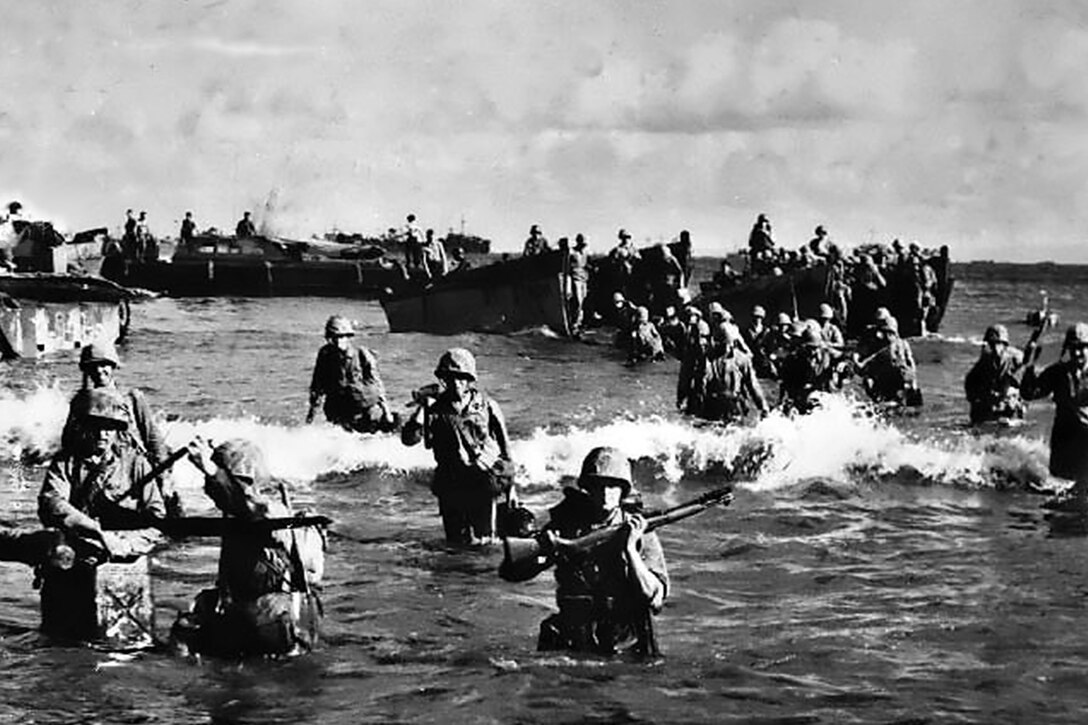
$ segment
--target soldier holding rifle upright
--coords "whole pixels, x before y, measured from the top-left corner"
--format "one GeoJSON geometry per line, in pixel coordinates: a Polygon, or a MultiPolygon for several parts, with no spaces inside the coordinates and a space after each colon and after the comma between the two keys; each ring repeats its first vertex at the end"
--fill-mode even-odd
{"type": "Polygon", "coordinates": [[[654,656],[658,654],[652,616],[660,611],[670,588],[663,550],[656,534],[645,531],[646,521],[641,514],[622,504],[633,499],[630,461],[616,448],[601,447],[593,449],[584,460],[577,488],[566,488],[564,499],[550,510],[550,521],[538,537],[544,557],[534,557],[522,571],[511,572],[507,578],[518,581],[531,578],[555,562],[558,612],[542,622],[538,643],[539,651],[565,650],[610,655],[631,644],[639,655],[654,656]],[[569,541],[601,529],[618,526],[622,531],[595,556],[584,556],[568,545],[569,541]]]}
{"type": "Polygon", "coordinates": [[[1078,322],[1067,329],[1060,358],[1037,374],[1033,363],[1037,354],[1035,341],[1031,341],[1025,351],[1027,365],[1020,387],[1023,397],[1029,400],[1052,396],[1055,404],[1055,414],[1050,437],[1049,471],[1054,476],[1074,482],[1064,497],[1048,502],[1049,507],[1079,513],[1088,513],[1088,386],[1085,381],[1088,376],[1088,323],[1078,322]]]}

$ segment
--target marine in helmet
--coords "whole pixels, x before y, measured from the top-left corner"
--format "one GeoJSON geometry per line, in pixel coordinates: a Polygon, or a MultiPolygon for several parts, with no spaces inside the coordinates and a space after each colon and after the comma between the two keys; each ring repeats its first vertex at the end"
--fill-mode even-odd
{"type": "Polygon", "coordinates": [[[164,517],[167,511],[155,479],[145,480],[152,469],[142,449],[125,441],[131,418],[124,399],[115,389],[95,388],[76,398],[74,414],[79,422],[50,464],[38,497],[38,513],[43,526],[59,528],[68,533],[75,549],[89,561],[108,559],[111,547],[102,530],[124,526],[140,516],[164,517]]]}
{"type": "Polygon", "coordinates": [[[788,313],[780,312],[775,318],[775,324],[763,338],[762,351],[766,363],[768,375],[765,377],[778,378],[778,367],[794,348],[795,342],[793,328],[794,321],[788,313]]]}
{"type": "Polygon", "coordinates": [[[1008,329],[1003,325],[995,324],[987,328],[984,334],[980,356],[965,377],[964,386],[967,399],[970,405],[970,420],[972,424],[1003,419],[1023,418],[1025,410],[1024,402],[1020,393],[1019,373],[1023,365],[1023,355],[1020,350],[1010,346],[1008,329]]]}
{"type": "Polygon", "coordinates": [[[627,364],[632,365],[647,361],[659,361],[665,358],[663,341],[657,328],[650,319],[649,311],[645,306],[640,306],[635,309],[634,324],[629,335],[627,346],[628,347],[627,364]]]}
{"type": "Polygon", "coordinates": [[[820,331],[824,342],[831,350],[841,350],[845,342],[843,333],[839,327],[835,322],[835,314],[830,304],[822,302],[819,306],[819,314],[820,331]]]}
{"type": "Polygon", "coordinates": [[[659,655],[653,625],[653,615],[660,611],[668,594],[670,583],[662,547],[656,534],[645,531],[645,520],[639,511],[629,460],[617,448],[599,447],[591,450],[584,460],[576,487],[566,487],[563,500],[550,509],[550,518],[540,537],[545,549],[555,553],[556,600],[559,612],[542,621],[538,643],[539,651],[570,651],[610,655],[628,647],[644,657],[659,655]],[[627,533],[622,545],[609,550],[607,554],[593,558],[563,555],[565,541],[578,538],[599,528],[622,525],[627,533]]]}
{"type": "Polygon", "coordinates": [[[319,349],[312,376],[306,422],[311,424],[319,407],[323,407],[327,421],[350,431],[366,433],[393,431],[399,426],[398,417],[390,411],[375,354],[365,346],[355,347],[352,342],[355,332],[354,323],[340,315],[333,315],[327,321],[325,327],[326,343],[319,349]]]}
{"type": "Polygon", "coordinates": [[[711,344],[711,330],[709,324],[702,318],[698,308],[691,307],[688,328],[678,377],[676,405],[679,410],[692,415],[697,415],[703,408],[705,397],[705,374],[708,356],[711,344]]]}
{"type": "Polygon", "coordinates": [[[728,423],[743,422],[754,407],[762,417],[768,413],[768,405],[752,364],[751,357],[739,349],[736,343],[737,333],[733,324],[724,321],[718,324],[716,332],[712,333],[715,340],[705,366],[703,386],[705,396],[702,407],[696,414],[703,419],[728,423]]]}
{"type": "Polygon", "coordinates": [[[1051,502],[1051,507],[1068,508],[1080,512],[1088,510],[1088,382],[1088,323],[1078,322],[1067,329],[1059,359],[1037,374],[1034,365],[1036,354],[1035,343],[1030,343],[1025,352],[1027,364],[1020,388],[1022,396],[1028,400],[1051,397],[1055,404],[1055,413],[1050,436],[1049,470],[1053,476],[1074,482],[1065,497],[1051,502]]]}
{"type": "Polygon", "coordinates": [[[836,370],[827,345],[819,328],[814,326],[805,326],[800,335],[799,343],[782,362],[779,371],[780,388],[779,393],[779,404],[784,412],[810,413],[818,404],[818,393],[830,393],[837,385],[836,370]]]}
{"type": "MultiPolygon", "coordinates": [[[[61,447],[72,446],[79,434],[78,429],[81,423],[79,411],[86,409],[88,396],[92,390],[101,389],[115,391],[122,402],[128,425],[118,437],[118,443],[136,447],[145,455],[152,467],[159,466],[170,454],[163,434],[151,407],[142,391],[136,388],[122,388],[117,381],[117,373],[122,365],[115,346],[111,342],[97,341],[83,347],[80,355],[79,368],[82,374],[82,386],[70,400],[68,416],[62,432],[61,447]]],[[[157,480],[161,495],[170,516],[181,516],[183,508],[171,475],[166,471],[157,480]]]]}
{"type": "Polygon", "coordinates": [[[864,389],[872,401],[879,404],[890,403],[902,406],[915,407],[921,405],[921,393],[917,381],[917,369],[909,342],[899,337],[897,320],[889,315],[880,319],[873,329],[876,341],[880,346],[878,350],[857,364],[857,371],[861,378],[864,389]]]}
{"type": "Polygon", "coordinates": [[[442,385],[435,396],[425,395],[417,396],[420,405],[401,430],[402,442],[410,447],[422,441],[433,452],[436,466],[431,488],[438,500],[447,542],[458,545],[473,545],[491,543],[495,540],[496,508],[497,500],[505,495],[509,504],[513,491],[508,436],[503,415],[497,403],[477,388],[477,370],[475,358],[466,348],[451,348],[441,356],[434,372],[442,385]]]}
{"type": "Polygon", "coordinates": [[[758,377],[763,378],[773,378],[773,372],[769,364],[765,350],[765,342],[770,329],[766,324],[766,309],[761,305],[754,305],[751,311],[749,324],[741,331],[748,348],[751,352],[754,366],[758,377]]]}
{"type": "MultiPolygon", "coordinates": [[[[321,614],[316,592],[324,573],[325,540],[323,531],[316,527],[268,529],[240,527],[223,533],[215,587],[199,592],[190,611],[180,614],[171,631],[173,642],[193,652],[225,656],[294,654],[312,649],[317,644],[321,614]]],[[[284,484],[271,478],[262,451],[248,440],[231,439],[213,448],[199,437],[189,445],[189,459],[204,475],[204,491],[227,519],[253,523],[272,518],[286,518],[296,515],[284,484]]]]}

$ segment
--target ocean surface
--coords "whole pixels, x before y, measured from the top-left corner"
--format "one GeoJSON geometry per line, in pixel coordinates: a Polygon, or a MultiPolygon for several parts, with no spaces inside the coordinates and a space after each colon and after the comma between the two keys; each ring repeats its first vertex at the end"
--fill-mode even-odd
{"type": "MultiPolygon", "coordinates": [[[[1045,472],[1052,403],[1034,402],[1024,426],[980,431],[969,429],[961,385],[988,323],[1005,322],[1016,343],[1030,334],[1023,320],[1045,289],[1063,322],[1044,336],[1043,364],[1056,359],[1065,323],[1088,319],[1088,297],[1077,293],[1081,269],[963,266],[940,336],[913,341],[926,403],[920,415],[885,420],[846,393],[807,418],[772,416],[750,429],[701,426],[674,412],[677,361],[628,368],[610,347],[560,339],[543,329],[510,336],[390,334],[378,303],[333,299],[149,299],[136,304],[118,379],[146,391],[175,447],[198,435],[255,440],[299,500],[336,519],[326,566],[324,646],[310,656],[275,662],[193,661],[158,652],[118,655],[87,648],[42,646],[36,631],[38,598],[26,566],[0,563],[0,723],[1076,723],[1088,722],[1088,539],[1052,531],[1039,508],[1041,490],[1060,488],[1045,472]],[[592,446],[613,444],[636,460],[636,482],[650,506],[675,504],[729,480],[737,483],[736,501],[660,531],[674,586],[657,626],[664,657],[652,663],[536,654],[536,627],[554,606],[551,573],[524,584],[506,584],[495,575],[500,552],[448,550],[428,484],[434,460],[423,447],[404,448],[396,437],[351,435],[324,424],[304,425],[309,377],[326,318],[336,312],[359,321],[359,341],[376,351],[393,406],[406,410],[411,389],[430,382],[437,358],[448,346],[468,346],[478,357],[481,387],[499,402],[507,417],[524,500],[540,513],[556,499],[592,446]]],[[[74,359],[0,366],[0,481],[5,525],[35,525],[35,497],[79,377],[74,359]]],[[[214,540],[175,542],[154,556],[153,573],[160,635],[200,589],[212,585],[217,554],[214,540]]],[[[182,461],[175,473],[189,512],[211,513],[194,470],[182,461]]]]}

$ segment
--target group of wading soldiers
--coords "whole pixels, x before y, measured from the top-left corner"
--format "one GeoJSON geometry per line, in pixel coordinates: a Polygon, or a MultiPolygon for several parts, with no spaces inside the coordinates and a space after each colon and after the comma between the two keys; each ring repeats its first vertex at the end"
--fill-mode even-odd
{"type": "MultiPolygon", "coordinates": [[[[168,453],[143,395],[117,385],[118,355],[111,345],[93,344],[81,351],[82,388],[72,399],[60,450],[49,466],[39,497],[39,515],[49,537],[8,532],[0,536],[4,557],[34,564],[42,587],[43,627],[64,635],[63,599],[100,563],[147,549],[146,525],[184,515],[167,466],[180,455],[168,453]]],[[[172,629],[173,641],[189,650],[217,654],[288,654],[309,649],[316,641],[321,610],[317,592],[323,575],[325,539],[321,528],[259,526],[295,516],[286,488],[270,475],[261,450],[247,441],[231,440],[214,447],[197,438],[181,451],[204,475],[204,492],[235,528],[224,528],[216,585],[198,594],[190,611],[180,614],[172,629]]],[[[629,646],[642,655],[657,653],[652,621],[669,593],[669,577],[661,545],[642,514],[629,460],[617,448],[595,448],[585,457],[577,481],[549,511],[548,523],[533,532],[533,520],[507,520],[504,534],[520,527],[536,541],[530,557],[504,561],[506,579],[521,582],[555,564],[558,612],[543,622],[537,648],[611,654],[629,646]],[[609,541],[588,556],[578,542],[607,529],[609,541]]],[[[417,408],[400,429],[403,443],[431,448],[436,464],[432,485],[448,542],[462,546],[492,543],[503,525],[500,514],[517,512],[509,438],[499,404],[479,388],[476,361],[470,350],[454,347],[441,355],[434,372],[439,383],[414,392],[417,408]]],[[[757,313],[749,330],[738,332],[723,308],[711,306],[706,321],[696,314],[681,352],[689,387],[681,387],[683,406],[702,395],[702,414],[720,421],[731,419],[743,394],[758,411],[766,412],[754,360],[758,349],[779,374],[785,400],[800,408],[808,392],[823,388],[835,363],[823,354],[835,348],[833,326],[780,320],[777,329],[764,329],[757,313]],[[776,349],[765,339],[792,339],[776,349]]],[[[1088,369],[1088,324],[1078,323],[1067,330],[1060,359],[1037,375],[1034,364],[1039,352],[1035,337],[1023,354],[1009,348],[1007,331],[997,325],[986,331],[982,356],[966,378],[973,421],[1018,414],[1013,387],[1026,399],[1053,396],[1057,410],[1051,437],[1051,473],[1076,482],[1057,506],[1088,506],[1088,391],[1081,387],[1088,369]]],[[[351,430],[392,431],[399,421],[389,410],[372,351],[353,345],[354,327],[336,315],[326,323],[326,340],[315,365],[308,420],[323,401],[329,420],[351,430]],[[358,394],[338,389],[360,386],[358,394]]],[[[898,338],[894,318],[881,314],[861,345],[869,359],[853,360],[874,389],[887,383],[869,361],[885,356],[893,366],[910,357],[909,346],[898,338]]]]}
{"type": "Polygon", "coordinates": [[[898,322],[886,308],[879,308],[852,354],[845,350],[843,333],[836,321],[836,313],[827,302],[820,305],[818,319],[801,319],[782,312],[768,325],[766,309],[757,304],[751,311],[751,324],[743,331],[735,322],[732,313],[719,302],[711,302],[705,311],[689,302],[679,314],[674,306],[667,307],[663,316],[651,321],[647,308],[634,306],[618,291],[614,296],[613,322],[618,328],[616,343],[626,350],[628,364],[663,359],[668,354],[681,360],[676,399],[680,411],[707,420],[731,423],[745,421],[753,412],[765,416],[771,408],[759,380],[779,381],[778,406],[785,411],[810,412],[818,394],[839,390],[847,378],[856,374],[872,402],[884,405],[917,406],[921,403],[916,366],[909,342],[899,336],[898,322]]]}

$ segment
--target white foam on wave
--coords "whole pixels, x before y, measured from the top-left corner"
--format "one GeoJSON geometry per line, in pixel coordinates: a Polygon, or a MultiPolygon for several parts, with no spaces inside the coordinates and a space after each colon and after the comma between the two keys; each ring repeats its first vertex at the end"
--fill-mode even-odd
{"type": "MultiPolygon", "coordinates": [[[[512,455],[519,468],[519,481],[548,488],[578,474],[583,457],[595,446],[615,446],[633,459],[651,463],[651,475],[673,483],[696,475],[743,481],[754,488],[775,489],[806,479],[821,478],[843,481],[879,481],[889,478],[918,483],[981,488],[1040,488],[1046,484],[1047,443],[1036,438],[952,433],[921,437],[899,430],[893,422],[873,415],[867,407],[842,396],[829,396],[813,414],[791,418],[775,413],[750,428],[698,425],[689,420],[659,416],[629,417],[586,428],[538,429],[526,438],[511,441],[512,455]]],[[[180,447],[198,435],[215,443],[236,437],[250,440],[265,452],[270,470],[276,476],[304,486],[320,476],[364,470],[384,471],[391,475],[424,475],[434,467],[432,453],[423,446],[405,447],[395,435],[356,435],[327,424],[288,426],[252,419],[218,419],[162,423],[169,448],[180,447]]],[[[67,395],[55,387],[42,387],[22,398],[0,392],[0,460],[40,463],[56,452],[67,411],[67,395]]],[[[173,471],[180,488],[199,490],[202,483],[194,468],[183,461],[173,471]]]]}

